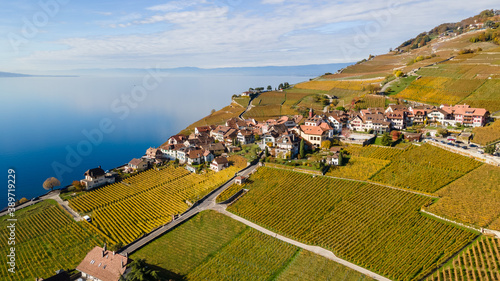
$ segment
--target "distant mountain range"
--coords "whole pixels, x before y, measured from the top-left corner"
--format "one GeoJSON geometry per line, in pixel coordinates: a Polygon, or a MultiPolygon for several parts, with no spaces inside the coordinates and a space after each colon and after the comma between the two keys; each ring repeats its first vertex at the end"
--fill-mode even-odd
{"type": "Polygon", "coordinates": [[[4,72],[0,72],[0,77],[31,77],[32,75],[21,74],[17,73],[4,72]]]}
{"type": "MultiPolygon", "coordinates": [[[[162,73],[174,75],[250,75],[254,76],[258,75],[267,76],[308,76],[315,77],[330,72],[332,73],[353,63],[334,63],[332,64],[320,64],[291,66],[274,66],[252,67],[238,67],[216,68],[181,67],[177,68],[163,68],[159,70],[162,73]]],[[[77,74],[125,74],[129,75],[142,74],[148,69],[127,68],[125,69],[80,69],[73,71],[77,74]]]]}

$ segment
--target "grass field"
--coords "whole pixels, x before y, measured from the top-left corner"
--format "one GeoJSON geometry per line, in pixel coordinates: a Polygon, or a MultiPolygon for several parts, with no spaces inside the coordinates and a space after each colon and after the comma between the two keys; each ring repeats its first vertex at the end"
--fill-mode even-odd
{"type": "Polygon", "coordinates": [[[500,240],[498,239],[487,237],[480,237],[473,245],[462,252],[456,257],[452,261],[450,265],[443,268],[438,271],[430,277],[425,280],[429,281],[454,281],[458,280],[463,281],[487,281],[500,280],[500,240]]]}
{"type": "Polygon", "coordinates": [[[246,159],[239,156],[232,156],[228,159],[236,164],[218,173],[211,172],[201,175],[189,173],[183,168],[174,168],[169,166],[159,171],[152,169],[126,179],[122,182],[90,191],[69,201],[71,207],[79,212],[91,212],[92,224],[108,235],[116,242],[129,243],[159,226],[171,221],[173,215],[186,211],[189,207],[186,200],[193,203],[232,177],[234,173],[246,166],[246,159]]]}
{"type": "Polygon", "coordinates": [[[472,141],[481,145],[486,145],[495,141],[500,140],[500,121],[498,120],[494,122],[491,125],[483,127],[477,127],[473,129],[474,137],[472,141]]]}
{"type": "Polygon", "coordinates": [[[396,157],[392,158],[392,163],[378,173],[371,177],[373,181],[400,187],[431,193],[459,178],[474,169],[480,166],[481,163],[472,159],[426,144],[419,147],[407,150],[396,157]]]}
{"type": "Polygon", "coordinates": [[[431,212],[450,219],[481,227],[488,227],[494,220],[500,216],[500,167],[488,165],[484,165],[471,172],[442,189],[436,193],[442,198],[426,209],[431,212]]]}
{"type": "Polygon", "coordinates": [[[269,280],[273,278],[280,280],[336,280],[323,278],[330,277],[342,276],[344,281],[374,280],[370,278],[336,263],[306,251],[301,251],[296,247],[256,231],[235,220],[214,211],[204,211],[172,231],[167,233],[133,254],[131,259],[145,258],[147,262],[160,272],[162,278],[176,280],[269,280]],[[304,276],[303,271],[306,267],[308,271],[307,279],[296,279],[304,276]]]}
{"type": "Polygon", "coordinates": [[[352,156],[349,161],[345,166],[332,166],[325,176],[329,176],[345,178],[363,180],[367,180],[374,174],[378,171],[383,168],[391,162],[386,160],[371,158],[360,157],[352,156]]]}
{"type": "Polygon", "coordinates": [[[15,212],[16,216],[15,245],[7,245],[9,234],[7,227],[10,223],[5,216],[0,218],[0,234],[4,239],[0,239],[0,251],[4,255],[0,270],[1,280],[33,280],[37,277],[47,278],[53,275],[56,270],[74,268],[79,264],[90,250],[96,246],[102,246],[106,238],[96,233],[84,222],[75,222],[54,200],[48,200],[15,212]],[[16,274],[7,271],[7,256],[11,247],[15,247],[16,263],[16,274]]]}
{"type": "Polygon", "coordinates": [[[420,207],[431,202],[430,198],[376,185],[309,175],[301,173],[262,167],[251,177],[252,183],[246,186],[250,191],[229,208],[230,211],[275,231],[292,238],[331,249],[336,255],[395,280],[417,280],[429,273],[474,238],[476,234],[420,215],[418,211],[420,207]]]}

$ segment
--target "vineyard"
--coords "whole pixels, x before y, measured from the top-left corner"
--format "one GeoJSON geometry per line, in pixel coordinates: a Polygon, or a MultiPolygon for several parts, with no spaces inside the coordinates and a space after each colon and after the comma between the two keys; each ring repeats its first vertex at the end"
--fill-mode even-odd
{"type": "Polygon", "coordinates": [[[200,213],[188,221],[177,228],[163,235],[151,243],[140,249],[131,256],[132,259],[145,258],[149,264],[165,269],[161,272],[163,279],[167,280],[170,278],[176,279],[169,272],[183,276],[192,271],[209,257],[214,254],[237,237],[246,229],[245,225],[228,217],[213,211],[206,211],[200,213]]]}
{"type": "Polygon", "coordinates": [[[187,275],[187,279],[192,280],[268,280],[280,271],[298,250],[298,248],[253,229],[248,229],[240,236],[233,241],[209,260],[187,275]]]}
{"type": "Polygon", "coordinates": [[[338,89],[342,89],[360,91],[364,91],[368,85],[380,83],[383,79],[375,78],[377,79],[369,79],[360,81],[350,80],[332,80],[314,81],[310,81],[302,83],[295,85],[295,88],[302,89],[311,89],[329,91],[336,88],[338,89]]]}
{"type": "Polygon", "coordinates": [[[440,190],[436,193],[442,198],[428,208],[428,211],[450,219],[482,227],[488,227],[494,220],[500,216],[500,167],[488,165],[484,165],[471,172],[440,190]]]}
{"type": "Polygon", "coordinates": [[[425,192],[432,193],[462,176],[481,165],[481,163],[470,158],[463,156],[426,144],[416,148],[406,150],[396,157],[392,158],[392,163],[378,173],[371,177],[371,180],[382,183],[404,188],[408,188],[425,192]]]}
{"type": "Polygon", "coordinates": [[[500,121],[496,121],[491,124],[491,125],[484,127],[477,127],[473,129],[474,137],[472,141],[481,145],[486,145],[493,142],[500,140],[500,121]]]}
{"type": "MultiPolygon", "coordinates": [[[[363,146],[357,146],[353,145],[345,148],[346,152],[351,155],[372,158],[387,160],[391,160],[404,152],[405,150],[394,148],[389,147],[367,146],[361,147],[363,146]]],[[[414,148],[411,145],[408,149],[414,148]]]]}
{"type": "Polygon", "coordinates": [[[394,280],[417,280],[424,277],[474,238],[476,234],[420,215],[418,211],[422,206],[430,203],[431,199],[426,197],[380,186],[358,182],[334,179],[263,167],[251,177],[252,183],[246,186],[250,191],[229,208],[230,211],[293,239],[331,249],[335,254],[370,270],[380,273],[394,280]]]}
{"type": "Polygon", "coordinates": [[[468,104],[472,107],[486,108],[488,110],[493,113],[500,110],[500,79],[489,79],[471,95],[464,100],[463,102],[468,104]]]}
{"type": "Polygon", "coordinates": [[[223,202],[229,199],[239,191],[243,188],[243,186],[236,184],[234,184],[232,185],[221,193],[216,199],[217,203],[223,202]]]}
{"type": "Polygon", "coordinates": [[[423,77],[414,81],[405,89],[395,96],[398,98],[413,100],[431,104],[455,104],[467,97],[485,82],[485,80],[473,79],[455,79],[440,77],[423,77]]]}
{"type": "Polygon", "coordinates": [[[280,104],[272,104],[270,105],[257,106],[252,108],[244,114],[244,118],[254,118],[258,120],[265,120],[271,118],[278,118],[284,115],[294,115],[298,113],[289,106],[285,105],[281,106],[280,104]]]}
{"type": "Polygon", "coordinates": [[[338,177],[345,178],[361,180],[367,180],[374,174],[378,171],[383,168],[391,162],[386,160],[372,158],[358,157],[351,157],[348,163],[344,166],[331,166],[329,171],[326,174],[326,176],[338,177]]]}
{"type": "MultiPolygon", "coordinates": [[[[33,280],[37,277],[49,278],[57,269],[75,268],[92,248],[103,243],[107,239],[91,229],[86,223],[76,222],[53,201],[45,201],[16,212],[17,219],[16,226],[16,274],[7,272],[8,267],[5,256],[4,261],[0,266],[0,275],[3,280],[33,280]]],[[[11,246],[7,244],[8,231],[7,227],[8,223],[5,216],[0,218],[0,234],[4,239],[0,239],[0,251],[6,256],[11,246]]]]}
{"type": "Polygon", "coordinates": [[[500,280],[500,240],[498,239],[486,237],[482,237],[475,242],[472,247],[465,250],[452,260],[452,264],[441,269],[425,280],[430,281],[487,281],[500,280]]]}
{"type": "Polygon", "coordinates": [[[373,280],[372,278],[347,268],[337,263],[305,250],[301,250],[299,254],[290,264],[287,268],[277,279],[279,281],[299,281],[342,280],[346,281],[350,280],[355,281],[373,280]]]}
{"type": "Polygon", "coordinates": [[[285,100],[285,93],[283,92],[277,92],[271,91],[273,92],[265,92],[261,94],[256,98],[252,101],[252,105],[277,105],[282,104],[285,100]]]}
{"type": "Polygon", "coordinates": [[[366,95],[368,96],[363,97],[357,104],[361,110],[362,109],[371,108],[375,108],[380,107],[385,108],[386,104],[386,98],[382,96],[366,95]]]}
{"type": "Polygon", "coordinates": [[[331,277],[342,276],[347,281],[372,280],[368,277],[327,259],[303,250],[301,251],[296,247],[249,228],[241,223],[214,211],[204,211],[172,231],[167,233],[136,252],[131,257],[132,259],[145,258],[147,262],[160,270],[160,275],[163,279],[188,280],[269,280],[271,276],[280,276],[279,280],[323,280],[327,276],[331,277]],[[303,270],[308,270],[307,275],[309,279],[305,279],[303,270]]]}
{"type": "Polygon", "coordinates": [[[116,242],[129,243],[157,227],[169,222],[174,214],[182,213],[188,209],[187,200],[193,203],[201,198],[233,176],[237,171],[246,166],[246,159],[236,156],[229,159],[237,164],[217,173],[211,172],[201,175],[189,173],[182,168],[174,168],[169,166],[159,171],[152,169],[126,179],[125,181],[88,192],[70,201],[70,206],[79,212],[87,212],[92,211],[93,224],[116,242]]]}
{"type": "Polygon", "coordinates": [[[234,117],[238,117],[245,109],[239,105],[232,104],[221,109],[191,124],[187,128],[180,132],[180,134],[188,135],[193,132],[195,127],[224,124],[227,120],[234,117]]]}

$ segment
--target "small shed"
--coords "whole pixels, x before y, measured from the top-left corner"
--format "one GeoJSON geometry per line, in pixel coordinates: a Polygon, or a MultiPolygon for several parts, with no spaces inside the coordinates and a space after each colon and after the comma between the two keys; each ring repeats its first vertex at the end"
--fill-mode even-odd
{"type": "Polygon", "coordinates": [[[235,184],[242,185],[244,182],[245,184],[246,178],[247,177],[242,176],[237,176],[235,179],[235,184]]]}

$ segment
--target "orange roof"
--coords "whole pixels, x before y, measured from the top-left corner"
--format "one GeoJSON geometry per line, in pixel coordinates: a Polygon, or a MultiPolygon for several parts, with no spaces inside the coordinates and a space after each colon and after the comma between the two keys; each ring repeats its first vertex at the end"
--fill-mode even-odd
{"type": "Polygon", "coordinates": [[[128,258],[120,254],[113,254],[113,252],[105,250],[103,248],[96,246],[90,251],[76,269],[81,272],[91,275],[101,280],[118,281],[121,275],[123,275],[126,269],[126,266],[128,262],[128,258]]]}
{"type": "Polygon", "coordinates": [[[325,131],[328,131],[320,126],[311,126],[301,125],[300,128],[303,133],[311,135],[315,135],[322,136],[325,131]]]}

